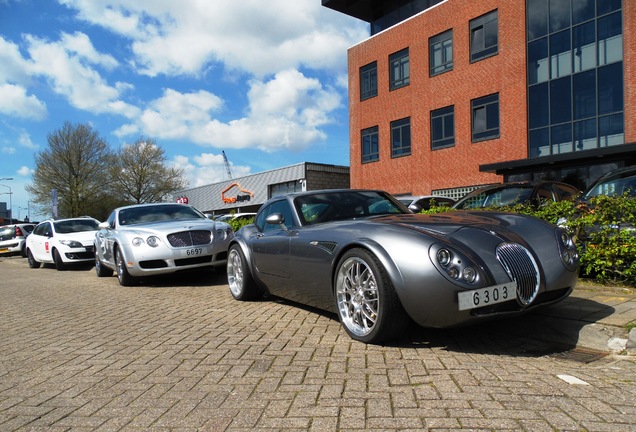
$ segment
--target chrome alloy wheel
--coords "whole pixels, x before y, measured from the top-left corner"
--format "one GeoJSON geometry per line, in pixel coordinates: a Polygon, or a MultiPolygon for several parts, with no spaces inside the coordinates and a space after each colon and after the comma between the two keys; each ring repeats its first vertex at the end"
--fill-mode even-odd
{"type": "Polygon", "coordinates": [[[349,257],[339,268],[336,285],[336,295],[339,312],[342,322],[355,336],[365,336],[372,332],[377,322],[380,304],[378,287],[375,275],[367,262],[358,257],[349,257]]]}
{"type": "Polygon", "coordinates": [[[240,297],[243,291],[244,283],[244,269],[241,255],[237,249],[232,248],[229,253],[227,264],[227,270],[228,284],[231,292],[235,298],[240,297]]]}

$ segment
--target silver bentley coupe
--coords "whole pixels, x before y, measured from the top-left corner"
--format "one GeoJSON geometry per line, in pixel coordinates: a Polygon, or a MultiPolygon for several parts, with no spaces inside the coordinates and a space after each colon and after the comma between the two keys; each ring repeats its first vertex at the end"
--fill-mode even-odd
{"type": "Polygon", "coordinates": [[[116,271],[119,282],[123,287],[136,283],[139,277],[156,275],[205,267],[226,266],[229,241],[235,236],[233,230],[227,223],[212,221],[192,206],[176,203],[158,203],[156,204],[140,204],[117,208],[111,213],[106,222],[99,224],[99,230],[95,235],[95,267],[98,278],[110,276],[116,271]]]}
{"type": "Polygon", "coordinates": [[[532,217],[504,212],[453,212],[431,215],[415,214],[388,193],[372,190],[325,190],[297,193],[271,198],[260,209],[253,224],[241,228],[230,242],[227,264],[228,283],[232,296],[239,301],[272,295],[336,313],[350,338],[367,343],[381,343],[398,337],[411,320],[423,327],[451,327],[499,317],[512,316],[565,299],[575,286],[578,277],[579,257],[573,242],[564,230],[532,217]]]}

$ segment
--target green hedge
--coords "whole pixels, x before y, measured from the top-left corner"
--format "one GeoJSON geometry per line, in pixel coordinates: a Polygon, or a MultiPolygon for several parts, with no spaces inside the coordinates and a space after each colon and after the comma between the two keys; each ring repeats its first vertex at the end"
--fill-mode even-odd
{"type": "MultiPolygon", "coordinates": [[[[507,211],[531,215],[564,227],[573,237],[578,247],[581,258],[581,275],[602,282],[619,283],[636,287],[636,198],[625,196],[612,197],[600,196],[592,199],[589,205],[566,201],[548,203],[538,209],[522,205],[511,207],[502,207],[481,210],[507,211]]],[[[436,213],[453,210],[443,207],[436,207],[421,213],[436,213]]]]}

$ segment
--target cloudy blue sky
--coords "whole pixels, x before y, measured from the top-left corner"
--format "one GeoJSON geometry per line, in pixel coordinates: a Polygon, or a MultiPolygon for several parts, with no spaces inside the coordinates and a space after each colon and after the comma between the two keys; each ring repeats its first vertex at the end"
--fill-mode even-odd
{"type": "MultiPolygon", "coordinates": [[[[0,177],[12,177],[13,181],[0,181],[11,188],[14,217],[25,216],[29,197],[23,187],[31,182],[35,154],[47,148],[47,135],[61,128],[65,122],[89,124],[115,149],[142,136],[154,138],[165,151],[171,164],[186,169],[191,188],[227,179],[221,151],[226,152],[234,178],[304,161],[349,165],[346,49],[368,37],[368,24],[322,7],[320,0],[0,0],[0,177]]],[[[9,202],[8,187],[0,187],[0,201],[9,202]]]]}

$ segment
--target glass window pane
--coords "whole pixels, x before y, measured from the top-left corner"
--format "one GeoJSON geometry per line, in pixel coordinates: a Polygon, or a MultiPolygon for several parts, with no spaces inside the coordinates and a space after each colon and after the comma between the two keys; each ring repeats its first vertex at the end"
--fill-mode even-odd
{"type": "Polygon", "coordinates": [[[547,126],[549,123],[549,106],[548,87],[548,83],[545,83],[529,87],[529,128],[532,129],[539,127],[547,126]]]}
{"type": "Polygon", "coordinates": [[[554,32],[568,27],[570,26],[570,0],[549,0],[549,22],[550,32],[554,32]]]}
{"type": "Polygon", "coordinates": [[[555,124],[564,122],[571,121],[571,83],[570,77],[565,77],[550,82],[550,120],[551,124],[555,124]]]}
{"type": "MultiPolygon", "coordinates": [[[[615,11],[619,10],[621,7],[621,0],[597,0],[597,15],[599,16],[615,11]]],[[[625,0],[630,1],[632,0],[625,0]]]]}
{"type": "Polygon", "coordinates": [[[573,24],[577,24],[593,19],[595,16],[595,0],[572,0],[572,18],[573,24]]]}
{"type": "Polygon", "coordinates": [[[603,65],[623,60],[623,47],[622,24],[622,18],[620,12],[598,19],[598,60],[599,65],[603,65]]]}
{"type": "Polygon", "coordinates": [[[577,151],[597,148],[597,140],[596,119],[591,119],[574,123],[574,144],[577,151]]]}
{"type": "Polygon", "coordinates": [[[527,0],[527,22],[528,40],[532,40],[547,35],[548,9],[547,0],[527,0]]]}
{"type": "Polygon", "coordinates": [[[550,154],[549,141],[549,129],[548,127],[531,131],[530,130],[529,137],[529,157],[547,156],[550,154]]]}
{"type": "Polygon", "coordinates": [[[616,145],[624,143],[624,126],[623,113],[612,115],[599,118],[599,143],[600,147],[616,145]]]}
{"type": "Polygon", "coordinates": [[[573,33],[574,71],[578,72],[590,69],[596,67],[596,38],[594,21],[581,25],[577,26],[573,28],[573,33]]]}
{"type": "Polygon", "coordinates": [[[569,122],[568,124],[555,126],[551,128],[551,140],[552,154],[568,153],[573,151],[573,147],[571,125],[569,122]]]}
{"type": "Polygon", "coordinates": [[[544,37],[528,44],[528,76],[529,84],[533,84],[543,82],[549,80],[548,46],[548,38],[544,37]]]}
{"type": "Polygon", "coordinates": [[[623,111],[623,63],[619,62],[606,66],[598,68],[598,97],[599,115],[623,111]]]}
{"type": "Polygon", "coordinates": [[[596,100],[596,70],[595,69],[573,75],[573,102],[574,120],[596,116],[596,109],[597,105],[596,100]]]}
{"type": "Polygon", "coordinates": [[[571,57],[570,30],[565,30],[550,36],[550,62],[551,78],[557,78],[568,75],[572,73],[571,57]]]}

